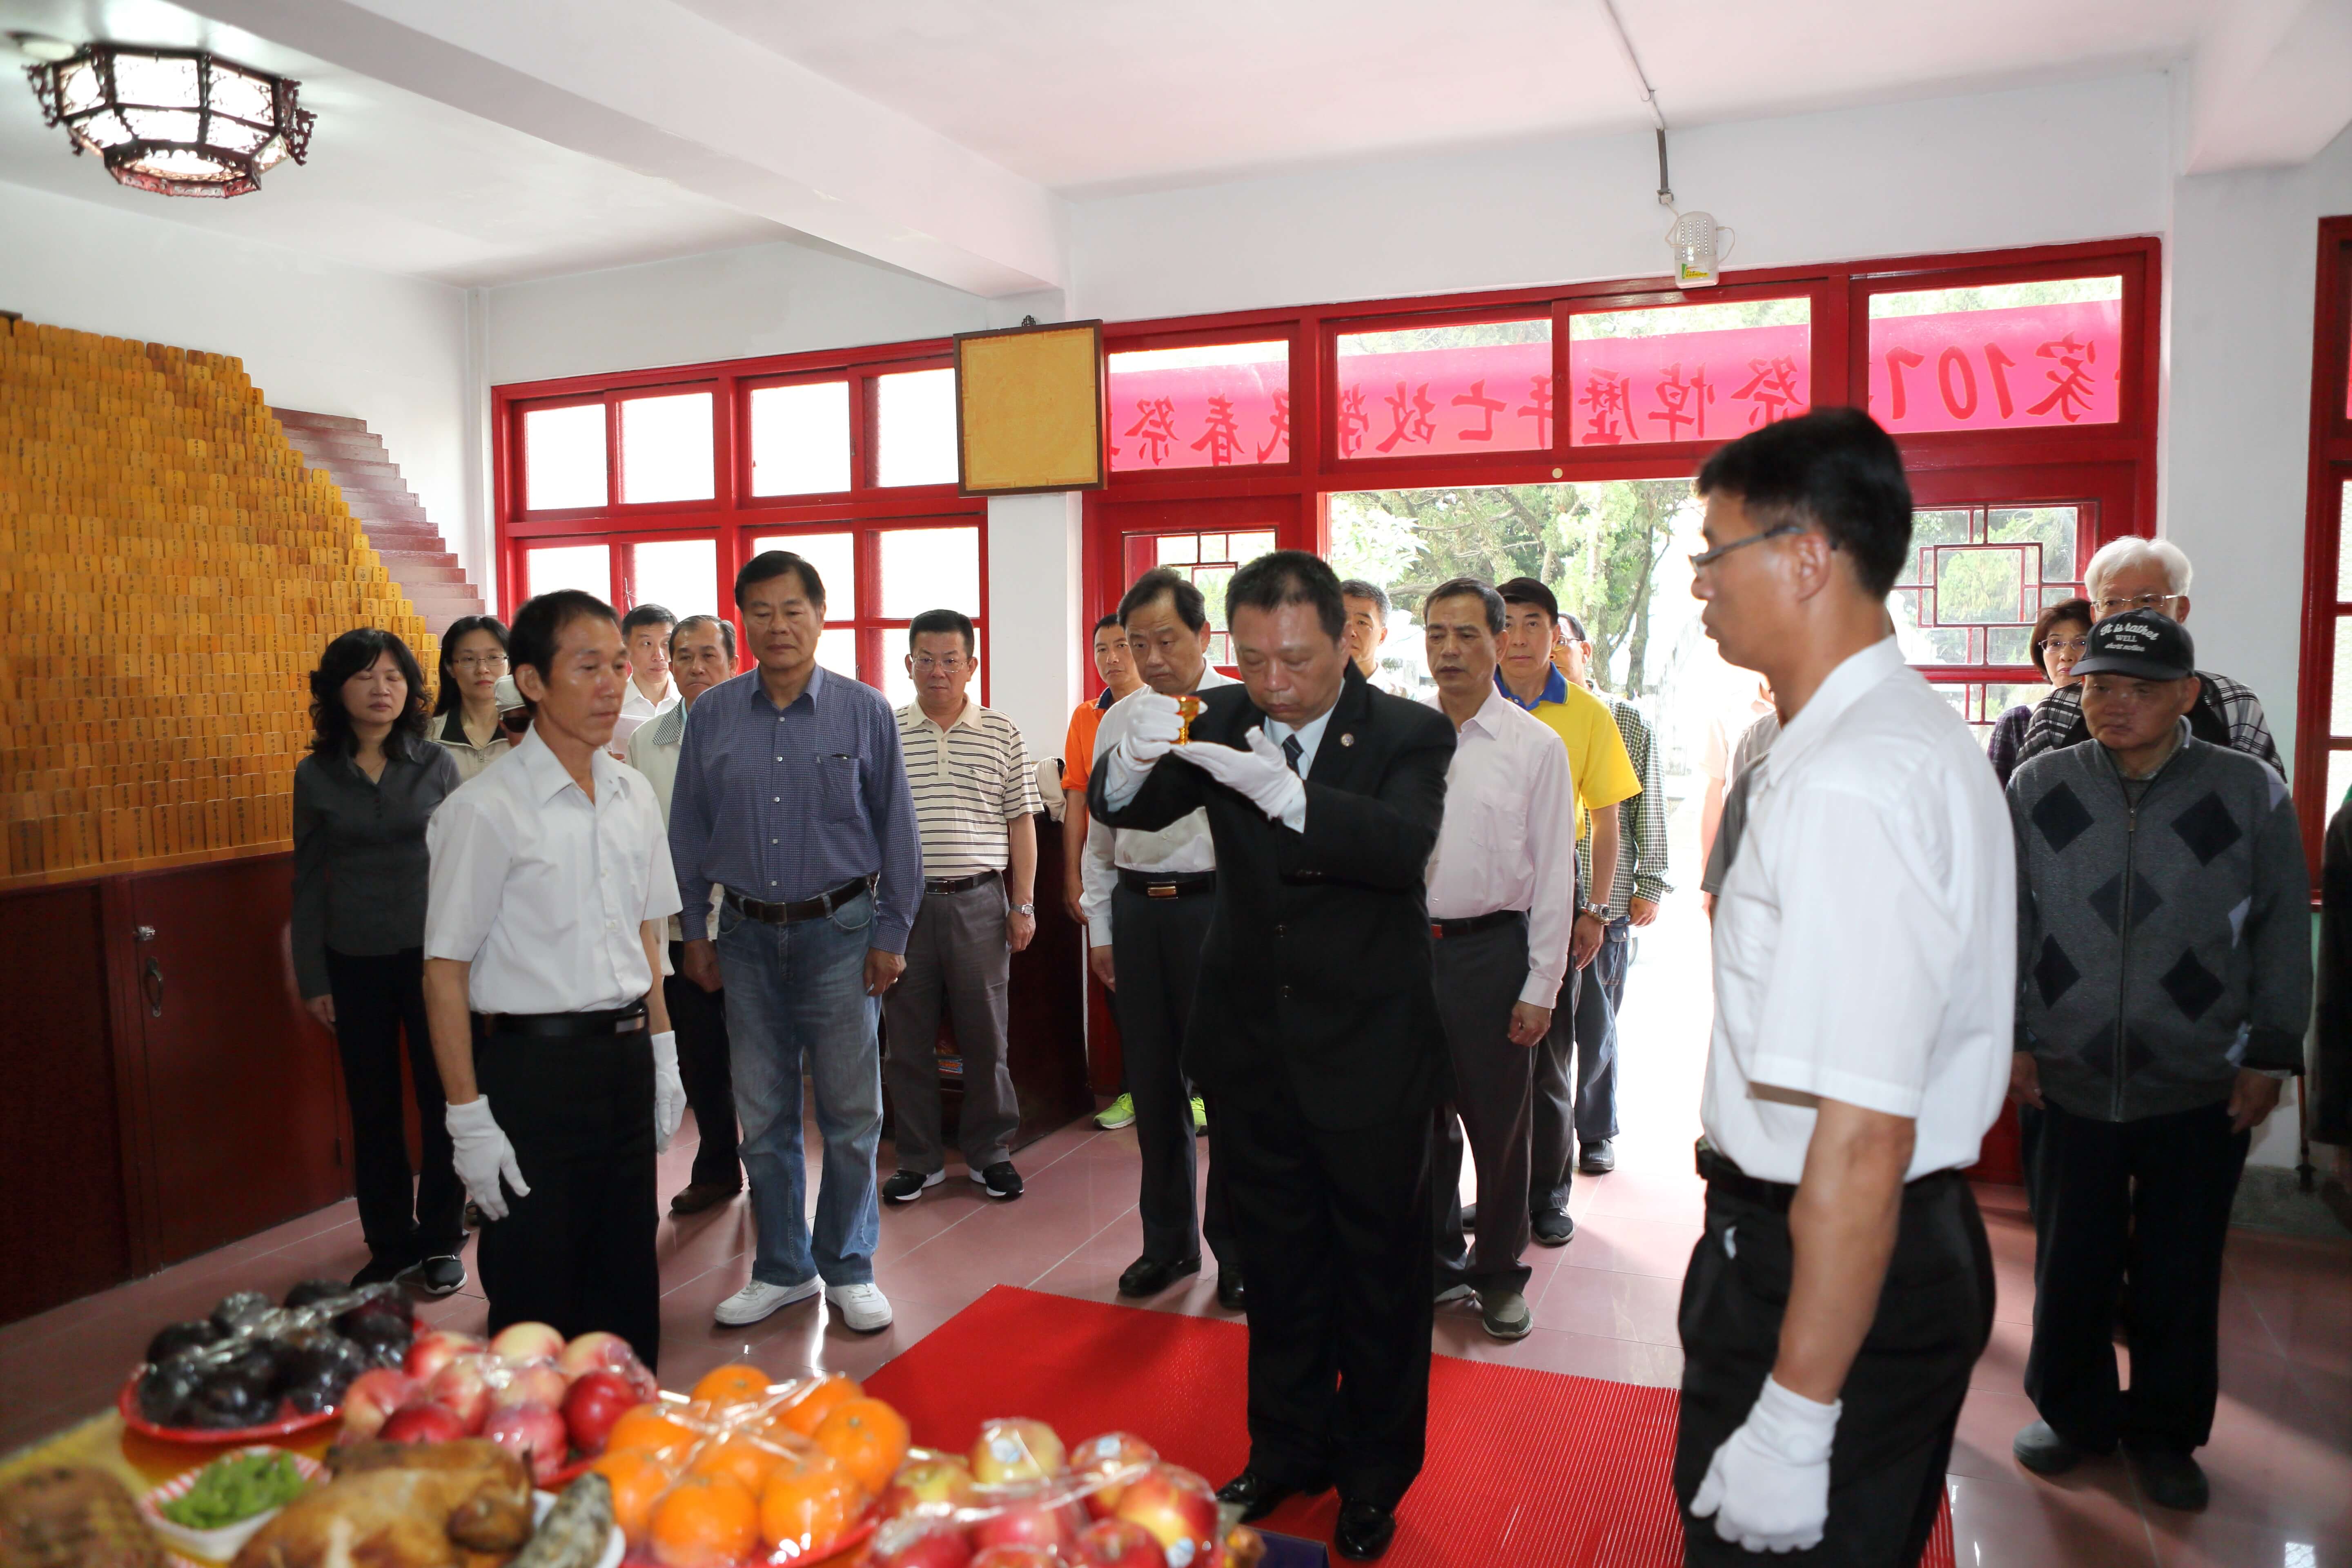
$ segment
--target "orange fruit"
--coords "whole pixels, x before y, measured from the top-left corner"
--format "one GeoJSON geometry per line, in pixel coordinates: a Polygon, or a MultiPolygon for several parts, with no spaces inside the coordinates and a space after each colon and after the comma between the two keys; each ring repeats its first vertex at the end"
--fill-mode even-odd
{"type": "Polygon", "coordinates": [[[770,1381],[763,1370],[748,1363],[734,1363],[719,1367],[705,1374],[692,1388],[690,1398],[718,1405],[736,1405],[759,1400],[766,1394],[770,1381]]]}
{"type": "Polygon", "coordinates": [[[653,1557],[667,1568],[730,1568],[753,1553],[759,1540],[759,1502],[752,1492],[730,1476],[707,1473],[682,1477],[654,1509],[649,1533],[653,1557]]]}
{"type": "Polygon", "coordinates": [[[906,1457],[911,1441],[908,1422],[892,1407],[879,1399],[862,1397],[841,1402],[819,1425],[814,1436],[818,1447],[857,1479],[867,1492],[879,1492],[906,1457]]]}
{"type": "Polygon", "coordinates": [[[589,1468],[604,1476],[612,1488],[614,1521],[633,1547],[645,1543],[656,1503],[675,1479],[673,1469],[649,1454],[635,1450],[609,1451],[592,1463],[589,1468]]]}
{"type": "Polygon", "coordinates": [[[781,1449],[762,1439],[742,1432],[723,1432],[706,1440],[687,1464],[688,1474],[719,1474],[730,1476],[756,1495],[786,1457],[781,1449]]]}
{"type": "Polygon", "coordinates": [[[640,1405],[625,1413],[611,1429],[606,1441],[606,1452],[624,1451],[665,1452],[680,1458],[700,1435],[677,1418],[673,1407],[657,1404],[640,1405]]]}
{"type": "Polygon", "coordinates": [[[847,1401],[863,1397],[863,1387],[855,1380],[843,1374],[832,1374],[820,1380],[797,1400],[782,1409],[776,1419],[788,1430],[805,1436],[812,1435],[835,1407],[847,1401]]]}
{"type": "Polygon", "coordinates": [[[760,1519],[761,1538],[772,1549],[789,1543],[799,1548],[803,1555],[820,1551],[845,1533],[858,1518],[865,1501],[865,1492],[855,1479],[831,1460],[818,1458],[809,1462],[778,1467],[771,1475],[761,1496],[760,1519]]]}

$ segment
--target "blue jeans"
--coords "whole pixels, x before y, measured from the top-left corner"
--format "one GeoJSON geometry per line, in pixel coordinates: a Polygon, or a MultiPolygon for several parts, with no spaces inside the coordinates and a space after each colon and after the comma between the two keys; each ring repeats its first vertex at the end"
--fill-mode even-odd
{"type": "Polygon", "coordinates": [[[865,994],[864,965],[875,906],[869,891],[821,918],[779,926],[747,920],[724,906],[717,915],[716,952],[724,981],[732,1075],[757,1236],[753,1279],[770,1285],[794,1286],[819,1273],[829,1286],[871,1283],[879,1228],[876,1161],[882,1120],[877,1000],[865,994]],[[804,1070],[814,1086],[818,1126],[825,1147],[813,1235],[807,1215],[801,1088],[804,1070]]]}

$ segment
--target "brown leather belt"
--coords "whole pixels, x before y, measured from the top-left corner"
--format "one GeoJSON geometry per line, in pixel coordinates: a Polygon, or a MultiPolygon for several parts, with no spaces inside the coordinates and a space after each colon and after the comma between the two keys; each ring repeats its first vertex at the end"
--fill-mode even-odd
{"type": "Polygon", "coordinates": [[[790,924],[822,917],[872,889],[877,879],[874,876],[860,878],[810,899],[785,902],[772,902],[746,897],[729,888],[723,893],[725,904],[744,918],[773,925],[790,924]]]}
{"type": "Polygon", "coordinates": [[[1524,918],[1524,910],[1500,910],[1478,916],[1452,919],[1433,920],[1429,923],[1432,939],[1457,938],[1501,926],[1516,919],[1524,918]]]}
{"type": "Polygon", "coordinates": [[[1207,894],[1214,891],[1216,877],[1213,871],[1184,873],[1153,873],[1121,868],[1118,872],[1120,886],[1150,899],[1175,899],[1207,894]]]}

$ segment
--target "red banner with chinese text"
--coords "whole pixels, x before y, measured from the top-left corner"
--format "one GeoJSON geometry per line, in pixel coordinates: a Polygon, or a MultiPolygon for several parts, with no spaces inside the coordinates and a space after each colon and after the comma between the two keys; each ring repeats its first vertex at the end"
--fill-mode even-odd
{"type": "Polygon", "coordinates": [[[1869,410],[1885,427],[1899,434],[1966,429],[2004,429],[2118,422],[2123,302],[2111,300],[1875,319],[1869,322],[1869,410]]]}

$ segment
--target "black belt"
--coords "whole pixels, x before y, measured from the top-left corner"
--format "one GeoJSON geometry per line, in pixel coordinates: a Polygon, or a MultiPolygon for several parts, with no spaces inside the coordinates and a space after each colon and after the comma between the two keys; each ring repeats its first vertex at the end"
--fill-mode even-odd
{"type": "Polygon", "coordinates": [[[747,897],[730,888],[723,890],[724,903],[747,919],[777,925],[793,923],[824,916],[872,889],[877,878],[869,876],[856,879],[811,899],[784,902],[772,902],[747,897]]]}
{"type": "Polygon", "coordinates": [[[926,894],[952,894],[972,889],[1000,880],[1001,871],[991,869],[967,876],[955,878],[926,879],[924,885],[926,894]]]}
{"type": "Polygon", "coordinates": [[[1118,873],[1120,886],[1150,899],[1176,899],[1209,893],[1214,891],[1216,877],[1215,871],[1188,872],[1149,872],[1121,868],[1118,873]]]}
{"type": "Polygon", "coordinates": [[[642,1000],[625,1008],[600,1011],[529,1015],[475,1014],[478,1030],[487,1037],[513,1036],[546,1038],[603,1037],[644,1031],[648,1026],[646,1005],[642,1000]]]}
{"type": "MultiPolygon", "coordinates": [[[[1727,1157],[1717,1151],[1702,1137],[1696,1144],[1696,1168],[1712,1191],[1718,1191],[1782,1214],[1788,1211],[1799,1189],[1793,1184],[1767,1181],[1748,1175],[1727,1157]]],[[[1962,1177],[1957,1169],[1948,1168],[1916,1178],[1905,1185],[1905,1198],[1926,1194],[1962,1177]]]]}
{"type": "Polygon", "coordinates": [[[1433,920],[1430,921],[1430,932],[1433,939],[1457,938],[1500,926],[1516,919],[1524,918],[1525,911],[1511,910],[1500,910],[1482,915],[1454,919],[1433,920]]]}

